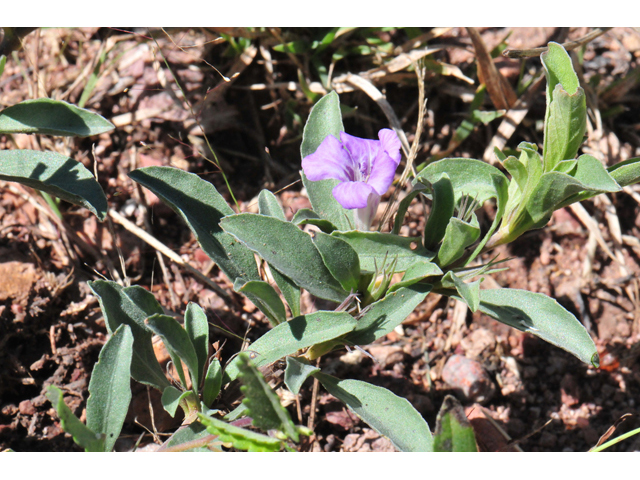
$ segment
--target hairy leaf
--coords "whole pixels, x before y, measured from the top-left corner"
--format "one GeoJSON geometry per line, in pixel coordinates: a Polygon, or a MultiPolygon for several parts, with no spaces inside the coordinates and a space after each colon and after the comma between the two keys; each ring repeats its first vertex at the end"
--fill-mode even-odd
{"type": "Polygon", "coordinates": [[[185,329],[195,350],[197,358],[197,368],[194,386],[198,387],[203,376],[209,353],[209,327],[206,314],[200,306],[190,301],[185,312],[184,323],[185,329]]]}
{"type": "Polygon", "coordinates": [[[355,345],[366,345],[387,334],[403,322],[424,299],[431,289],[431,285],[417,284],[407,288],[403,288],[388,294],[382,299],[371,305],[357,323],[355,329],[345,336],[345,340],[355,345]]]}
{"type": "Polygon", "coordinates": [[[354,249],[345,241],[339,238],[321,232],[317,232],[312,236],[312,240],[319,252],[326,266],[330,272],[340,283],[343,288],[347,291],[357,291],[360,278],[360,264],[358,255],[354,249]]]}
{"type": "Polygon", "coordinates": [[[193,174],[172,167],[145,167],[129,173],[130,177],[153,192],[182,217],[192,231],[204,251],[219,267],[233,283],[239,278],[243,281],[260,280],[254,256],[252,252],[220,228],[219,224],[221,217],[235,213],[212,184],[193,174]]]}
{"type": "Polygon", "coordinates": [[[293,393],[297,395],[302,385],[308,377],[321,370],[320,369],[310,364],[305,358],[289,356],[286,359],[286,368],[284,374],[284,381],[288,389],[293,393]]]}
{"type": "Polygon", "coordinates": [[[201,423],[206,427],[208,432],[213,435],[217,435],[219,440],[224,443],[230,443],[237,449],[252,452],[276,452],[282,449],[283,443],[281,440],[238,427],[236,427],[225,422],[203,414],[198,413],[198,417],[201,423]]]}
{"type": "Polygon", "coordinates": [[[111,336],[100,352],[98,361],[94,367],[89,385],[89,391],[90,395],[87,401],[86,414],[87,427],[94,432],[105,435],[104,451],[111,451],[121,431],[129,406],[132,395],[130,386],[131,366],[134,341],[130,326],[122,324],[111,336]]]}
{"type": "Polygon", "coordinates": [[[251,364],[247,355],[243,353],[239,355],[238,367],[240,371],[239,378],[243,385],[241,389],[245,396],[242,402],[246,407],[246,414],[252,418],[252,424],[264,431],[275,429],[283,432],[290,438],[298,442],[299,436],[289,414],[280,403],[280,399],[267,383],[261,373],[251,364]]]}
{"type": "Polygon", "coordinates": [[[91,172],[80,163],[66,156],[53,152],[44,152],[29,150],[5,150],[0,152],[0,180],[17,182],[48,193],[76,205],[87,208],[102,221],[106,218],[108,206],[106,197],[102,189],[91,172]]]}
{"type": "Polygon", "coordinates": [[[275,218],[261,215],[245,213],[226,217],[221,220],[220,224],[224,230],[237,238],[250,249],[256,252],[271,265],[292,280],[298,285],[318,297],[337,302],[341,302],[348,294],[331,274],[325,265],[321,256],[314,244],[310,236],[289,222],[284,222],[275,218]]]}
{"type": "Polygon", "coordinates": [[[484,313],[499,321],[519,330],[530,333],[569,352],[585,363],[590,363],[597,367],[599,363],[599,358],[593,341],[584,327],[573,315],[552,299],[542,294],[522,290],[502,289],[480,290],[480,310],[484,313]]]}
{"type": "Polygon", "coordinates": [[[284,305],[275,289],[269,283],[262,281],[250,281],[241,286],[237,291],[247,296],[252,303],[261,310],[270,321],[273,326],[275,326],[286,321],[286,313],[284,305]]]}
{"type": "Polygon", "coordinates": [[[152,333],[143,322],[146,318],[152,315],[163,312],[162,308],[151,293],[139,286],[125,288],[114,282],[98,280],[87,282],[91,289],[98,297],[107,328],[111,334],[116,331],[121,324],[125,324],[130,327],[134,338],[131,376],[138,381],[162,391],[170,385],[156,358],[152,344],[152,333]]]}
{"type": "Polygon", "coordinates": [[[50,385],[47,390],[46,397],[51,402],[59,417],[61,426],[65,432],[69,433],[73,438],[74,442],[88,452],[101,452],[105,451],[105,440],[103,436],[94,432],[88,428],[76,417],[65,403],[63,399],[62,391],[56,386],[50,385]]]}
{"type": "MultiPolygon", "coordinates": [[[[354,329],[357,320],[346,312],[338,312],[320,311],[315,313],[297,317],[272,329],[249,346],[247,350],[254,365],[260,367],[268,365],[288,355],[293,355],[301,349],[337,338],[354,329]]],[[[237,357],[225,369],[226,382],[236,379],[238,372],[238,361],[237,357]]]]}
{"type": "MultiPolygon", "coordinates": [[[[197,374],[199,370],[197,353],[186,330],[179,324],[177,320],[167,315],[157,314],[148,318],[145,322],[148,327],[161,338],[171,356],[180,375],[182,372],[180,361],[184,362],[189,370],[191,380],[194,390],[197,390],[198,380],[197,374]]],[[[184,385],[186,386],[186,381],[181,377],[184,385]]]]}
{"type": "Polygon", "coordinates": [[[100,115],[78,107],[63,101],[45,98],[26,100],[0,111],[0,133],[46,134],[51,135],[84,137],[101,134],[112,130],[116,127],[100,115]]]}
{"type": "Polygon", "coordinates": [[[314,376],[319,380],[327,391],[347,405],[350,410],[380,434],[388,438],[399,451],[428,452],[433,451],[433,439],[427,423],[424,419],[406,399],[397,396],[388,390],[359,380],[340,380],[332,376],[317,372],[314,376]]]}
{"type": "Polygon", "coordinates": [[[335,232],[331,235],[346,241],[357,252],[360,262],[361,271],[374,273],[377,269],[382,271],[383,265],[388,265],[396,259],[395,272],[403,272],[416,262],[430,261],[434,257],[434,253],[427,250],[422,246],[422,240],[418,237],[402,237],[388,233],[353,231],[348,232],[335,232]]]}
{"type": "Polygon", "coordinates": [[[436,426],[433,439],[434,449],[435,452],[477,452],[477,448],[473,429],[466,417],[463,407],[457,399],[448,394],[445,398],[436,420],[436,426]]]}

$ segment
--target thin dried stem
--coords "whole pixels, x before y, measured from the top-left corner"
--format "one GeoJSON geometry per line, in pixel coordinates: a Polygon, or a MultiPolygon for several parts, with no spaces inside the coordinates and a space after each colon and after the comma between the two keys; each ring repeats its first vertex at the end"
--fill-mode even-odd
{"type": "Polygon", "coordinates": [[[201,281],[209,286],[225,300],[229,300],[229,294],[214,282],[205,276],[198,270],[193,267],[186,262],[177,254],[172,250],[147,232],[137,226],[114,210],[110,209],[108,213],[113,221],[119,224],[142,240],[177,264],[184,268],[201,281]]]}
{"type": "MultiPolygon", "coordinates": [[[[612,27],[607,27],[605,28],[595,28],[593,31],[577,40],[564,43],[561,45],[568,51],[573,50],[591,41],[607,32],[612,27]]],[[[525,49],[521,49],[505,50],[502,55],[509,58],[524,58],[538,56],[548,50],[548,47],[537,47],[539,48],[525,49]]]]}
{"type": "Polygon", "coordinates": [[[379,228],[385,225],[393,213],[399,192],[403,189],[410,173],[415,177],[416,173],[414,166],[414,162],[417,155],[424,126],[424,120],[427,110],[426,105],[424,81],[425,77],[425,69],[412,62],[417,77],[418,83],[419,97],[418,101],[419,109],[415,136],[408,155],[405,168],[389,201],[382,216],[379,224],[379,228]]]}

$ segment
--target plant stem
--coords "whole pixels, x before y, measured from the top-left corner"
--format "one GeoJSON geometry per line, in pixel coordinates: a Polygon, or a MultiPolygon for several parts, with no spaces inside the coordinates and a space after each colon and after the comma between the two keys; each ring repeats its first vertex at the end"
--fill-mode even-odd
{"type": "Polygon", "coordinates": [[[593,452],[599,452],[616,444],[623,440],[628,438],[639,433],[640,433],[640,428],[638,428],[633,430],[611,440],[599,446],[595,447],[588,451],[593,452]]]}

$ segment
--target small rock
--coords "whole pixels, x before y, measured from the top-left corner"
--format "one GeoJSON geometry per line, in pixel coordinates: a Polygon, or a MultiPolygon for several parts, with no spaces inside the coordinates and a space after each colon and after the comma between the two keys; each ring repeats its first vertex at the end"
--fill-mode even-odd
{"type": "Polygon", "coordinates": [[[343,409],[344,410],[338,411],[327,412],[325,416],[327,421],[335,425],[338,425],[346,430],[351,430],[358,421],[358,417],[353,414],[347,410],[343,409]]]}
{"type": "Polygon", "coordinates": [[[368,347],[369,352],[383,368],[402,362],[404,359],[404,353],[402,347],[398,346],[373,344],[368,347]]]}
{"type": "Polygon", "coordinates": [[[33,415],[36,413],[36,409],[35,409],[31,400],[25,400],[19,403],[19,410],[20,414],[25,415],[33,415]]]}
{"type": "Polygon", "coordinates": [[[481,364],[475,361],[460,355],[453,355],[446,363],[442,372],[442,379],[449,385],[458,391],[465,401],[483,403],[491,399],[495,392],[495,386],[488,374],[481,364]]]}

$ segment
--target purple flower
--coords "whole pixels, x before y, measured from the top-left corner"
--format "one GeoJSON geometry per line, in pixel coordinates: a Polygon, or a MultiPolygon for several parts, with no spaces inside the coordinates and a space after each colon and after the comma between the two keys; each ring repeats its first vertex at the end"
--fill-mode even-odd
{"type": "Polygon", "coordinates": [[[389,188],[393,180],[396,169],[401,159],[401,144],[395,132],[389,129],[381,129],[378,134],[379,140],[362,139],[340,132],[340,142],[333,135],[328,135],[314,153],[303,158],[302,167],[307,178],[312,181],[335,179],[342,181],[331,192],[344,209],[357,209],[362,224],[368,228],[375,213],[381,197],[389,188]]]}

